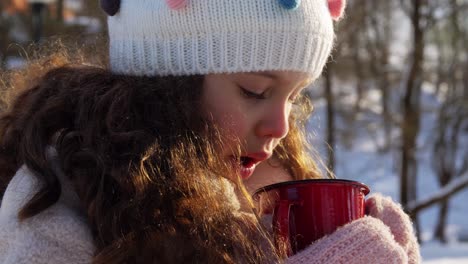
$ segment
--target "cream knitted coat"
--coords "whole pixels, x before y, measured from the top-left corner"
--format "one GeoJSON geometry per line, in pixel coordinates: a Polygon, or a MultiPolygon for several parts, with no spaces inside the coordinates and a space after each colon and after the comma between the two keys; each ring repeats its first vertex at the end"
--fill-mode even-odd
{"type": "Polygon", "coordinates": [[[71,263],[90,263],[94,248],[91,235],[84,216],[80,214],[78,207],[78,199],[63,175],[59,174],[62,185],[62,195],[57,203],[35,216],[19,222],[17,216],[18,212],[37,190],[37,181],[35,177],[27,167],[23,166],[18,171],[8,186],[3,198],[0,210],[0,264],[11,264],[34,263],[40,264],[71,263]]]}
{"type": "MultiPolygon", "coordinates": [[[[91,234],[87,226],[85,218],[80,212],[78,205],[78,200],[64,176],[57,172],[63,188],[62,194],[58,202],[38,215],[23,221],[19,223],[17,216],[19,210],[37,189],[36,180],[27,167],[23,166],[16,174],[8,186],[3,199],[0,210],[0,264],[11,264],[34,263],[42,264],[75,263],[90,263],[94,250],[91,234]]],[[[334,233],[318,241],[301,252],[286,260],[287,264],[300,263],[416,263],[420,263],[419,247],[413,234],[413,230],[408,216],[404,214],[400,207],[389,199],[381,196],[375,196],[367,200],[367,205],[371,215],[344,226],[334,233]]]]}

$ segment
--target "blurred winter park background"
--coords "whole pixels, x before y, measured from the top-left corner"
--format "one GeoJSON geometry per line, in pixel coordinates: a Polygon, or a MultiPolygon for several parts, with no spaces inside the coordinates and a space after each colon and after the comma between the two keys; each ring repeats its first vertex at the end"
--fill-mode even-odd
{"type": "MultiPolygon", "coordinates": [[[[400,202],[413,219],[422,248],[424,263],[468,263],[468,0],[348,0],[347,16],[337,24],[337,43],[323,77],[311,87],[309,94],[315,106],[315,111],[309,123],[309,135],[314,146],[324,159],[324,163],[340,178],[354,179],[367,183],[374,192],[381,192],[400,202]]],[[[57,41],[72,48],[93,50],[105,44],[106,18],[99,8],[99,0],[0,0],[0,74],[22,66],[44,44],[57,41]]],[[[6,83],[0,83],[0,89],[4,89],[6,83]]]]}

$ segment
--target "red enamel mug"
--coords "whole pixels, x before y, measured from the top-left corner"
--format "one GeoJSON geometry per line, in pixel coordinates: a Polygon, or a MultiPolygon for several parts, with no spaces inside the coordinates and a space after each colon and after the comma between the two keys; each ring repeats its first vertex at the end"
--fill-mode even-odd
{"type": "Polygon", "coordinates": [[[362,183],[350,180],[334,179],[311,179],[285,182],[270,185],[256,190],[253,197],[261,217],[272,219],[271,226],[273,230],[275,244],[278,249],[290,256],[296,253],[322,237],[333,232],[339,227],[344,225],[365,215],[365,197],[370,191],[369,187],[362,183]]]}

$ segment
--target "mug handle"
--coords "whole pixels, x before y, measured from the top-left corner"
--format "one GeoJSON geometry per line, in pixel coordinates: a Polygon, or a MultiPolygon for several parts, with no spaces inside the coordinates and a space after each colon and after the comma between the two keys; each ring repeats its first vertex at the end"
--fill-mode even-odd
{"type": "Polygon", "coordinates": [[[287,200],[281,200],[276,203],[275,208],[273,215],[273,222],[275,225],[275,243],[277,248],[281,251],[285,250],[286,254],[290,257],[292,255],[291,242],[289,239],[290,236],[289,231],[289,214],[291,211],[291,203],[287,200]]]}
{"type": "Polygon", "coordinates": [[[285,250],[288,257],[293,255],[290,239],[290,228],[289,230],[290,222],[290,211],[291,207],[294,203],[287,200],[281,200],[276,203],[274,214],[273,212],[273,222],[275,226],[274,238],[276,246],[280,251],[285,250]]]}

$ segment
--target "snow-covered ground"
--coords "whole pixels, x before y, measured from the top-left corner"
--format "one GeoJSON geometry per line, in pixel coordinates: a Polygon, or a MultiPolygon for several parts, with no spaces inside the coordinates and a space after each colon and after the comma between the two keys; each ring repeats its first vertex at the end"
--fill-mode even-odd
{"type": "Polygon", "coordinates": [[[468,243],[454,243],[447,245],[442,245],[437,242],[431,241],[423,244],[421,251],[422,251],[423,261],[424,264],[468,264],[468,243]]]}
{"type": "MultiPolygon", "coordinates": [[[[340,143],[335,146],[336,162],[335,172],[338,178],[352,179],[364,182],[371,188],[371,192],[379,192],[392,197],[395,201],[399,201],[399,170],[398,166],[399,156],[396,150],[385,153],[379,153],[376,145],[382,143],[383,136],[379,129],[372,133],[362,125],[355,125],[345,124],[338,119],[336,126],[340,129],[353,131],[357,137],[352,142],[352,146],[349,148],[340,143]]],[[[468,202],[468,188],[456,194],[450,201],[450,209],[447,221],[447,233],[449,242],[446,246],[433,240],[432,236],[438,215],[438,207],[434,206],[424,210],[419,213],[421,229],[423,264],[468,264],[468,202]],[[458,241],[463,236],[464,243],[458,241]]],[[[431,145],[426,143],[431,140],[430,133],[435,123],[434,115],[429,114],[423,116],[421,132],[418,142],[420,149],[418,153],[419,166],[418,171],[418,198],[424,198],[433,195],[439,191],[438,183],[430,164],[431,145]]],[[[325,102],[321,99],[313,99],[316,111],[309,123],[309,129],[314,147],[326,158],[326,147],[324,135],[326,127],[325,102]]],[[[436,99],[428,88],[423,94],[423,105],[428,104],[434,107],[436,99]]],[[[374,96],[365,103],[370,104],[379,103],[379,96],[374,96]]],[[[397,139],[399,130],[394,130],[391,136],[397,139]]]]}

